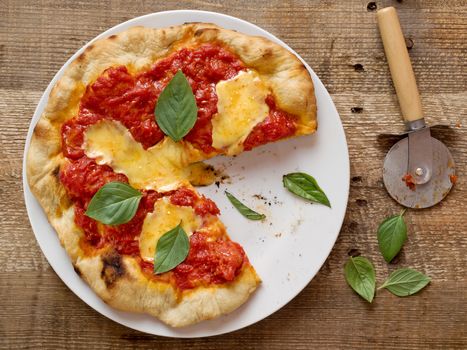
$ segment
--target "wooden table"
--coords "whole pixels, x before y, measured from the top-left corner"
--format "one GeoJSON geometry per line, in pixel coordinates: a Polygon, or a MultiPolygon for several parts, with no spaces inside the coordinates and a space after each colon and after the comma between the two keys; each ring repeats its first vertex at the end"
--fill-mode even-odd
{"type": "Polygon", "coordinates": [[[0,190],[3,198],[0,204],[0,347],[11,348],[171,348],[212,349],[221,348],[263,349],[392,348],[416,349],[437,348],[442,349],[467,348],[467,203],[465,174],[467,170],[467,64],[467,0],[439,1],[365,1],[250,1],[110,1],[16,1],[0,0],[0,190]],[[317,73],[331,94],[343,121],[347,136],[351,161],[351,183],[348,210],[339,238],[329,258],[319,273],[298,297],[281,310],[259,323],[231,334],[203,339],[181,340],[151,336],[128,329],[103,317],[75,296],[53,272],[36,243],[27,217],[22,194],[21,175],[24,142],[32,115],[42,93],[55,73],[74,52],[99,33],[125,20],[148,13],[178,8],[201,9],[222,12],[253,22],[281,38],[299,53],[317,73]],[[387,194],[382,184],[381,169],[383,158],[394,139],[378,139],[378,133],[402,129],[398,106],[376,25],[374,7],[397,6],[408,44],[426,115],[432,120],[450,123],[452,128],[435,134],[450,148],[456,162],[459,181],[447,199],[432,209],[406,212],[410,238],[394,264],[386,264],[378,251],[376,233],[378,222],[401,209],[387,194]],[[357,251],[371,259],[376,267],[378,281],[382,281],[389,272],[399,267],[413,267],[431,276],[433,280],[430,286],[416,296],[400,299],[382,290],[371,305],[362,300],[347,286],[343,276],[343,266],[349,254],[357,251]]]}

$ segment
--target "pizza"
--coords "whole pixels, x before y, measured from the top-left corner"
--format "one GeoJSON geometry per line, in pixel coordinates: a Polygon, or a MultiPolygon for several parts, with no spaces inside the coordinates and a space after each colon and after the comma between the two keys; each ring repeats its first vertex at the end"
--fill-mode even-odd
{"type": "Polygon", "coordinates": [[[30,188],[44,210],[69,256],[75,270],[106,303],[118,309],[151,314],[172,327],[185,326],[231,312],[245,302],[261,283],[242,246],[231,240],[219,218],[219,209],[213,201],[198,193],[195,187],[215,182],[216,173],[202,161],[218,155],[233,156],[271,142],[312,133],[317,129],[315,100],[312,80],[307,70],[297,57],[282,47],[262,37],[253,37],[205,23],[190,23],[162,29],[135,27],[92,43],[67,68],[52,90],[43,113],[34,130],[27,156],[27,176],[30,188]],[[194,98],[196,110],[189,131],[179,139],[174,139],[162,125],[155,110],[162,105],[162,96],[178,74],[184,75],[194,98]],[[97,220],[88,214],[91,203],[105,187],[116,183],[131,189],[138,199],[130,218],[123,223],[111,224],[97,220]],[[162,273],[155,273],[159,244],[167,233],[176,227],[185,233],[189,247],[183,260],[162,273]]]}

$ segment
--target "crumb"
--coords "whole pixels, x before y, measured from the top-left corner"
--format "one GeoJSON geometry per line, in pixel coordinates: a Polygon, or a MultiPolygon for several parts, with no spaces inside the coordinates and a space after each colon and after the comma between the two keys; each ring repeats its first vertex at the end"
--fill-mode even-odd
{"type": "Polygon", "coordinates": [[[221,183],[225,183],[229,184],[231,183],[231,179],[230,176],[226,175],[222,175],[224,176],[221,176],[220,181],[221,183]]]}
{"type": "Polygon", "coordinates": [[[266,200],[266,198],[260,194],[254,194],[253,197],[254,197],[261,200],[266,200]]]}

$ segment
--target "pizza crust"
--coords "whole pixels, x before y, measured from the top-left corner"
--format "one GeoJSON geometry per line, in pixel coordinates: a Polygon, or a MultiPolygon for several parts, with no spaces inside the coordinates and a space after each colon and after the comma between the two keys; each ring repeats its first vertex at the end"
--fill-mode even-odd
{"type": "Polygon", "coordinates": [[[276,102],[279,108],[299,117],[296,135],[309,134],[316,130],[316,105],[312,81],[308,72],[299,59],[282,47],[264,38],[248,36],[210,24],[193,23],[161,29],[136,27],[90,44],[82,54],[70,64],[51,92],[44,112],[34,130],[27,156],[26,169],[29,186],[45,211],[76,269],[101,298],[114,307],[124,310],[149,313],[174,326],[184,326],[230,312],[245,302],[261,281],[249,263],[245,264],[239,276],[231,283],[223,285],[197,288],[184,292],[181,299],[170,285],[149,280],[141,272],[135,259],[127,256],[119,258],[121,269],[107,275],[109,255],[97,255],[90,257],[80,248],[79,241],[84,234],[74,223],[74,209],[59,179],[59,170],[67,160],[62,156],[60,130],[63,123],[77,114],[80,100],[87,85],[92,83],[109,66],[125,65],[132,73],[149,68],[155,61],[181,48],[194,46],[207,42],[215,42],[228,47],[250,68],[255,69],[272,90],[276,102]],[[109,284],[109,278],[114,280],[109,284]]]}
{"type": "Polygon", "coordinates": [[[205,320],[211,319],[223,314],[229,313],[245,302],[258,285],[259,280],[253,268],[248,263],[243,269],[234,282],[184,291],[180,297],[171,285],[151,280],[140,273],[138,263],[128,256],[122,257],[112,251],[109,255],[81,258],[75,263],[75,270],[79,271],[85,280],[100,297],[111,306],[124,311],[141,312],[146,312],[158,318],[169,325],[175,327],[187,326],[205,320]]]}

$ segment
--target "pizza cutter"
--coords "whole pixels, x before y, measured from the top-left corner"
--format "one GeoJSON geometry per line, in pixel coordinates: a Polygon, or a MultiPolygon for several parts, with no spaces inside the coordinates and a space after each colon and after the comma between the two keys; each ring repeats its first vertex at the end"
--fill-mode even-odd
{"type": "Polygon", "coordinates": [[[404,138],[395,144],[389,151],[384,161],[383,178],[385,186],[391,197],[404,206],[412,208],[425,208],[433,206],[442,200],[449,192],[455,180],[455,167],[453,159],[447,147],[441,142],[431,136],[430,129],[425,123],[423,116],[421,102],[414,74],[396,11],[392,6],[377,11],[377,20],[392,78],[395,88],[403,118],[406,124],[408,137],[404,138]]]}

